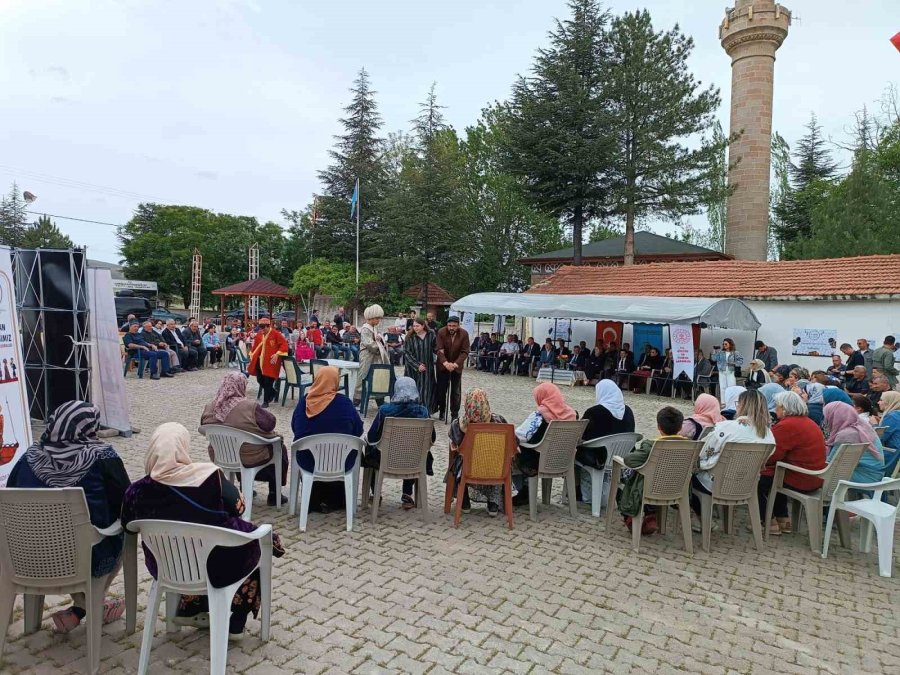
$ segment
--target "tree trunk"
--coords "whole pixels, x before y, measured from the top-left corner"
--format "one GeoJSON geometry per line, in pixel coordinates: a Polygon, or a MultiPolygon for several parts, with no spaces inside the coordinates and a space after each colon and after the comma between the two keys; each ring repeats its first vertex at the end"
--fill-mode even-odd
{"type": "Polygon", "coordinates": [[[573,238],[573,259],[572,264],[576,266],[582,265],[582,243],[583,221],[583,205],[579,204],[575,207],[573,218],[573,228],[572,232],[573,238]]]}
{"type": "Polygon", "coordinates": [[[624,243],[624,266],[634,265],[634,208],[632,204],[628,204],[626,210],[625,240],[624,243]]]}

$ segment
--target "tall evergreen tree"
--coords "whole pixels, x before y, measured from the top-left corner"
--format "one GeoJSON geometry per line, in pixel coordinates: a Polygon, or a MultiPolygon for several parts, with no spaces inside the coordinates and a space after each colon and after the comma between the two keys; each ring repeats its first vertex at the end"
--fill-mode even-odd
{"type": "Polygon", "coordinates": [[[68,249],[73,247],[73,243],[71,239],[60,231],[57,225],[47,216],[41,216],[38,220],[25,230],[21,238],[20,247],[25,248],[68,249]]]}
{"type": "Polygon", "coordinates": [[[838,173],[838,165],[833,159],[815,114],[811,114],[810,122],[806,125],[807,132],[797,142],[789,169],[791,188],[775,208],[778,224],[775,232],[783,251],[789,249],[791,242],[809,237],[811,232],[811,215],[814,208],[828,197],[829,192],[838,173]]]}
{"type": "Polygon", "coordinates": [[[779,234],[784,225],[783,221],[781,220],[779,206],[790,192],[790,182],[789,178],[790,164],[790,147],[785,139],[777,131],[773,134],[771,147],[772,182],[770,192],[769,206],[768,251],[768,258],[776,260],[784,256],[779,234]]]}
{"type": "Polygon", "coordinates": [[[14,182],[11,186],[9,193],[0,199],[0,243],[12,247],[21,246],[22,240],[27,227],[27,220],[26,205],[17,184],[14,182]]]}
{"type": "Polygon", "coordinates": [[[625,218],[625,265],[633,264],[635,222],[648,215],[673,219],[700,212],[709,189],[711,176],[721,168],[721,155],[728,142],[723,136],[714,137],[715,115],[720,103],[718,90],[711,86],[704,89],[689,70],[687,61],[693,49],[693,40],[681,33],[678,27],[666,32],[655,32],[649,12],[642,10],[614,18],[609,31],[610,60],[605,90],[610,102],[610,124],[617,140],[611,164],[611,213],[625,218]]]}
{"type": "Polygon", "coordinates": [[[374,230],[379,220],[379,207],[383,192],[384,172],[382,160],[383,142],[379,135],[382,122],[367,71],[362,68],[351,89],[353,99],[345,109],[345,117],[340,120],[345,132],[335,136],[336,144],[330,154],[332,161],[330,166],[318,174],[324,188],[324,194],[320,200],[320,216],[316,233],[316,255],[325,255],[333,259],[354,261],[356,246],[356,220],[350,216],[350,200],[358,178],[360,182],[360,248],[368,248],[370,241],[369,233],[374,230]]]}
{"type": "Polygon", "coordinates": [[[569,0],[570,17],[565,20],[556,20],[556,29],[549,34],[550,45],[539,50],[529,76],[520,78],[514,85],[511,99],[504,114],[506,166],[511,173],[523,177],[532,203],[539,211],[550,213],[571,225],[574,248],[574,265],[582,264],[583,227],[592,218],[603,215],[608,196],[606,173],[612,153],[613,141],[608,130],[608,111],[603,89],[605,71],[610,59],[606,30],[610,18],[596,0],[569,0]]]}

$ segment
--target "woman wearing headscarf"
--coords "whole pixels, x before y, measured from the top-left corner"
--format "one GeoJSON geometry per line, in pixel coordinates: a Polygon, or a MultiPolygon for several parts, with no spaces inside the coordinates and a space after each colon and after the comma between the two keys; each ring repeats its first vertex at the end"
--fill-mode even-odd
{"type": "MultiPolygon", "coordinates": [[[[611,380],[601,380],[595,387],[595,405],[585,411],[581,419],[589,420],[582,439],[589,440],[620,433],[632,433],[635,429],[635,421],[632,409],[626,405],[621,389],[611,380]]],[[[605,467],[607,456],[606,447],[579,447],[576,453],[576,460],[582,465],[600,469],[605,467]]],[[[591,489],[591,481],[589,472],[582,472],[576,466],[577,480],[582,502],[590,503],[591,489]]]]}
{"type": "Polygon", "coordinates": [[[413,322],[412,328],[407,335],[404,345],[405,375],[415,381],[419,396],[419,400],[431,413],[435,408],[434,393],[436,385],[435,365],[436,361],[436,335],[429,327],[427,321],[421,318],[415,318],[413,322]]]}
{"type": "MultiPolygon", "coordinates": [[[[376,469],[380,468],[380,450],[374,445],[381,440],[385,420],[390,417],[401,418],[428,419],[430,415],[430,411],[420,403],[419,392],[413,379],[408,377],[399,377],[396,381],[391,401],[380,406],[366,436],[368,443],[364,458],[364,466],[376,469]]],[[[414,490],[416,479],[407,479],[403,481],[401,506],[405,509],[415,508],[414,490]]],[[[427,461],[427,475],[433,475],[433,456],[429,450],[427,461]]],[[[437,438],[433,430],[432,437],[432,443],[437,438]]]]}
{"type": "Polygon", "coordinates": [[[805,394],[809,418],[815,422],[821,427],[824,421],[824,400],[823,396],[825,387],[821,384],[816,382],[808,382],[805,387],[805,394]]]}
{"type": "MultiPolygon", "coordinates": [[[[384,316],[384,310],[380,305],[372,304],[364,310],[365,321],[359,329],[360,334],[359,369],[353,398],[354,402],[359,402],[361,395],[361,389],[372,365],[377,364],[389,364],[390,362],[383,336],[376,329],[384,316]]],[[[381,401],[376,399],[376,403],[380,405],[381,401]]]]}
{"type": "MultiPolygon", "coordinates": [[[[800,396],[791,391],[783,391],[774,396],[775,412],[778,421],[772,427],[776,447],[761,471],[758,486],[760,518],[764,519],[769,494],[773,481],[777,462],[782,461],[804,469],[818,471],[826,467],[826,451],[824,437],[820,428],[808,418],[806,404],[800,396]]],[[[775,497],[773,509],[773,520],[768,524],[770,536],[792,532],[792,527],[787,508],[787,497],[779,492],[775,497]]],[[[811,492],[821,487],[823,482],[821,478],[789,470],[785,472],[784,485],[800,492],[811,492]]]]}
{"type": "Polygon", "coordinates": [[[772,383],[761,386],[759,391],[766,399],[768,410],[774,424],[777,420],[776,411],[776,396],[781,393],[785,393],[785,389],[780,384],[772,383]]]}
{"type": "MultiPolygon", "coordinates": [[[[536,408],[516,429],[515,433],[521,443],[536,444],[541,441],[550,422],[574,420],[578,418],[576,411],[567,404],[560,389],[553,383],[543,382],[532,390],[536,408]]],[[[539,462],[539,453],[532,449],[520,447],[520,452],[516,455],[515,461],[521,473],[527,476],[536,475],[539,462]]],[[[516,497],[515,505],[528,504],[527,482],[524,482],[516,497]]]]}
{"type": "MultiPolygon", "coordinates": [[[[465,396],[463,413],[461,417],[452,421],[449,431],[450,448],[453,452],[460,448],[464,440],[469,424],[490,423],[506,424],[506,420],[500,415],[492,413],[487,395],[482,389],[476,388],[467,392],[465,396]]],[[[484,486],[474,485],[468,488],[463,499],[462,509],[464,513],[468,513],[470,509],[470,489],[475,495],[475,501],[486,501],[488,514],[493,517],[499,513],[502,496],[501,486],[497,485],[484,486]]],[[[458,483],[461,477],[462,467],[462,455],[457,455],[453,464],[448,471],[448,481],[452,478],[458,483]]]]}
{"type": "MultiPolygon", "coordinates": [[[[226,374],[213,401],[205,406],[201,416],[201,425],[223,425],[268,438],[281,438],[274,430],[276,425],[276,417],[256,402],[246,397],[247,378],[239,372],[231,372],[226,374]]],[[[264,445],[245,443],[240,448],[241,463],[246,467],[261,466],[271,461],[274,450],[271,444],[264,445]]],[[[267,481],[269,488],[267,502],[268,506],[275,506],[279,488],[275,484],[275,467],[270,465],[256,474],[256,481],[267,481]]],[[[286,484],[289,468],[287,451],[282,442],[282,487],[286,484]]],[[[215,460],[214,449],[210,445],[208,449],[210,460],[215,460]]],[[[250,495],[251,486],[242,486],[246,496],[250,495]]]]}
{"type": "MultiPolygon", "coordinates": [[[[190,435],[185,427],[176,423],[163,423],[151,435],[145,463],[146,476],[132,484],[125,494],[122,512],[122,526],[136,520],[149,519],[169,520],[215,526],[242,532],[253,532],[257,526],[240,518],[244,510],[242,495],[233,484],[227,480],[215,464],[193,462],[190,456],[190,435]]],[[[217,588],[229,586],[249,574],[258,563],[260,555],[259,543],[254,541],[239,547],[217,547],[210,554],[206,565],[210,583],[217,588]]],[[[259,575],[257,570],[239,588],[232,601],[228,635],[232,639],[241,639],[250,612],[256,617],[260,606],[259,575]]],[[[207,596],[182,595],[175,619],[175,624],[202,627],[209,625],[207,596]]],[[[151,575],[157,577],[157,563],[151,552],[144,546],[145,563],[151,575]]],[[[284,554],[279,538],[273,534],[273,553],[277,558],[284,554]]]]}
{"type": "Polygon", "coordinates": [[[885,448],[892,449],[885,452],[885,475],[892,475],[900,456],[900,392],[888,391],[881,394],[878,405],[882,415],[880,423],[885,429],[881,440],[885,448]]]}
{"type": "Polygon", "coordinates": [[[824,421],[829,433],[826,443],[828,454],[827,459],[829,463],[842,444],[866,443],[866,447],[851,477],[851,482],[866,483],[880,482],[885,474],[885,466],[884,449],[871,425],[861,420],[857,412],[852,406],[842,402],[831,402],[824,407],[824,421]]]}
{"type": "Polygon", "coordinates": [[[719,401],[711,395],[703,393],[696,398],[694,409],[691,415],[685,418],[681,431],[679,435],[690,440],[697,440],[705,428],[712,427],[725,420],[720,410],[719,401]]]}
{"type": "MultiPolygon", "coordinates": [[[[360,437],[363,432],[363,424],[358,411],[350,399],[339,392],[340,382],[340,374],[338,369],[331,366],[318,368],[315,380],[294,410],[291,425],[295,441],[299,439],[318,434],[342,434],[360,437]]],[[[314,482],[310,501],[311,509],[326,512],[332,509],[346,508],[346,500],[344,484],[335,482],[314,482]]],[[[306,471],[313,472],[315,468],[312,454],[307,450],[297,452],[298,463],[306,471]]],[[[356,454],[352,453],[347,459],[347,466],[351,468],[356,461],[356,454]]]]}
{"type": "Polygon", "coordinates": [[[843,389],[832,386],[826,386],[823,392],[823,401],[825,405],[837,401],[852,405],[852,400],[848,394],[843,389]]]}
{"type": "Polygon", "coordinates": [[[754,359],[750,361],[748,374],[745,383],[746,389],[758,389],[762,386],[771,382],[771,378],[765,368],[765,363],[760,359],[754,359]]]}
{"type": "MultiPolygon", "coordinates": [[[[7,488],[83,488],[92,525],[101,529],[111,526],[119,517],[123,498],[130,482],[122,461],[112,446],[98,439],[96,435],[100,424],[98,407],[83,401],[70,401],[59,406],[51,415],[40,439],[29,447],[22,459],[13,466],[7,482],[7,488]]],[[[120,566],[123,541],[122,534],[104,538],[92,548],[91,575],[98,578],[108,575],[107,590],[120,566]]],[[[51,615],[57,633],[67,633],[76,627],[86,615],[86,599],[83,593],[72,594],[73,606],[51,615]]],[[[119,619],[125,609],[122,600],[107,600],[104,604],[103,624],[119,619]]]]}
{"type": "Polygon", "coordinates": [[[741,386],[735,385],[722,390],[722,405],[721,414],[724,418],[729,420],[734,418],[736,412],[736,408],[738,397],[747,390],[741,386]]]}

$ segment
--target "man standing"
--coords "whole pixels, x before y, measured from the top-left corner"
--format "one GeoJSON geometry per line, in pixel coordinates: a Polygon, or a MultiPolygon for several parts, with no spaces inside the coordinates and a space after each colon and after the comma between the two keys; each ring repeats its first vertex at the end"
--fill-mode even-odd
{"type": "Polygon", "coordinates": [[[449,316],[446,326],[437,331],[436,345],[437,355],[437,407],[442,418],[446,412],[447,387],[450,386],[450,399],[449,410],[451,419],[458,419],[461,400],[461,378],[464,365],[468,357],[470,346],[470,340],[467,331],[459,326],[459,317],[449,316]]]}
{"type": "Polygon", "coordinates": [[[278,396],[273,385],[279,378],[281,367],[281,359],[288,355],[288,343],[280,332],[271,329],[271,322],[269,318],[264,317],[259,319],[260,330],[256,334],[253,343],[248,368],[248,374],[256,376],[258,382],[264,393],[264,399],[263,408],[268,408],[270,403],[278,396]]]}
{"type": "Polygon", "coordinates": [[[344,325],[350,323],[345,313],[344,307],[339,307],[336,313],[333,318],[333,325],[336,326],[338,331],[344,330],[344,325]]]}
{"type": "Polygon", "coordinates": [[[881,370],[882,374],[887,377],[891,389],[895,388],[898,382],[898,370],[895,365],[895,355],[894,348],[896,341],[894,335],[889,335],[884,338],[883,346],[876,349],[872,355],[872,367],[881,370]]]}
{"type": "Polygon", "coordinates": [[[434,312],[427,312],[426,317],[426,323],[430,330],[436,331],[439,329],[439,325],[436,320],[434,312]]]}
{"type": "Polygon", "coordinates": [[[169,356],[167,351],[161,351],[154,345],[148,343],[143,335],[138,332],[139,324],[135,321],[129,325],[129,332],[123,336],[123,343],[131,355],[137,357],[141,356],[148,361],[152,380],[159,380],[160,376],[169,378],[173,376],[170,370],[169,356]],[[159,370],[156,369],[159,362],[159,370]]]}
{"type": "Polygon", "coordinates": [[[872,378],[873,358],[874,352],[870,347],[867,339],[862,338],[857,340],[857,346],[858,348],[857,353],[861,355],[866,371],[867,377],[872,378]]]}
{"type": "Polygon", "coordinates": [[[778,357],[776,349],[767,346],[762,340],[756,341],[754,346],[755,350],[754,359],[762,360],[766,373],[771,372],[778,364],[778,357]]]}

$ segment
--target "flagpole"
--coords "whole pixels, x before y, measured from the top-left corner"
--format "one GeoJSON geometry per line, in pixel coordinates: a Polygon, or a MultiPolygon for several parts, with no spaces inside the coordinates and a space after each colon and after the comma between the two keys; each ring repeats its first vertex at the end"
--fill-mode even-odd
{"type": "MultiPolygon", "coordinates": [[[[359,190],[359,178],[357,178],[356,191],[357,195],[356,208],[356,291],[358,297],[359,291],[359,257],[360,235],[360,208],[361,206],[359,190]]],[[[354,313],[354,323],[358,324],[358,307],[354,313]]]]}

